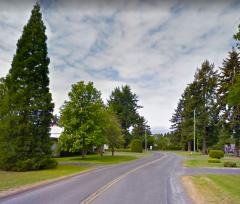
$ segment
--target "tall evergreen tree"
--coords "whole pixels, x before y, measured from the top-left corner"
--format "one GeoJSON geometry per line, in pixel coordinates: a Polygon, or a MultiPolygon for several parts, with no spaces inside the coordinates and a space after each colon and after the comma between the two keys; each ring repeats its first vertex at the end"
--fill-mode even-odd
{"type": "Polygon", "coordinates": [[[209,63],[207,60],[202,65],[200,69],[197,70],[193,83],[189,84],[184,91],[180,100],[177,108],[170,121],[172,122],[172,129],[174,130],[174,134],[179,138],[182,148],[185,149],[186,143],[188,151],[193,150],[193,142],[194,108],[196,112],[196,136],[198,140],[202,142],[203,153],[206,153],[207,146],[215,142],[211,141],[216,137],[215,131],[215,127],[217,119],[217,112],[215,111],[216,93],[217,78],[216,73],[214,70],[214,65],[209,63]]]}
{"type": "Polygon", "coordinates": [[[139,118],[139,115],[137,111],[137,110],[142,107],[138,105],[138,98],[136,94],[131,92],[130,86],[126,85],[119,88],[120,87],[115,88],[111,94],[110,98],[108,101],[108,106],[114,111],[118,118],[120,122],[124,137],[125,141],[125,147],[129,144],[132,138],[130,133],[129,132],[129,128],[136,124],[139,118]]]}
{"type": "Polygon", "coordinates": [[[0,101],[2,101],[6,93],[7,89],[6,88],[5,79],[4,78],[0,78],[0,101]]]}
{"type": "Polygon", "coordinates": [[[190,151],[192,150],[193,132],[193,123],[194,125],[193,116],[193,112],[196,107],[196,83],[190,83],[186,88],[183,95],[183,110],[181,114],[182,114],[181,133],[181,140],[182,146],[187,146],[188,151],[190,151]]]}
{"type": "Polygon", "coordinates": [[[239,24],[237,33],[233,36],[236,41],[237,41],[237,46],[239,50],[240,48],[240,26],[239,24]]]}
{"type": "Polygon", "coordinates": [[[221,68],[220,66],[220,71],[218,83],[218,100],[217,102],[218,106],[217,106],[219,114],[219,126],[221,131],[224,135],[225,136],[220,135],[220,139],[224,140],[223,141],[219,141],[224,144],[227,140],[231,138],[233,133],[233,126],[232,122],[233,114],[236,109],[232,103],[230,105],[228,102],[229,93],[231,89],[231,87],[235,84],[237,76],[240,74],[240,60],[238,52],[237,51],[233,49],[229,54],[228,58],[223,61],[223,64],[221,68]]]}
{"type": "Polygon", "coordinates": [[[174,111],[176,111],[173,114],[171,119],[170,120],[171,124],[172,122],[171,128],[173,132],[173,136],[174,140],[177,144],[181,144],[182,150],[184,150],[185,146],[186,145],[182,144],[182,130],[181,126],[183,121],[183,110],[184,106],[183,105],[184,103],[183,94],[178,102],[177,107],[174,111]]]}
{"type": "Polygon", "coordinates": [[[134,140],[135,139],[139,139],[143,142],[142,143],[143,148],[145,145],[145,135],[146,133],[147,144],[149,147],[150,143],[151,138],[152,140],[151,134],[152,136],[151,132],[150,127],[147,123],[146,119],[142,116],[140,116],[136,124],[133,125],[133,128],[131,133],[134,140]]]}
{"type": "Polygon", "coordinates": [[[206,60],[206,61],[202,63],[201,68],[196,71],[194,82],[196,83],[195,92],[195,99],[196,107],[195,105],[197,116],[197,127],[199,135],[201,135],[202,143],[202,150],[203,154],[207,154],[207,146],[211,144],[211,143],[216,137],[215,131],[215,127],[217,122],[217,116],[215,108],[216,97],[217,79],[217,73],[214,69],[214,65],[209,63],[210,62],[206,60]]]}
{"type": "Polygon", "coordinates": [[[133,138],[136,139],[141,139],[141,141],[144,137],[145,133],[145,130],[147,135],[151,135],[151,132],[150,127],[147,123],[146,119],[142,116],[139,116],[139,118],[137,122],[135,122],[137,123],[133,125],[132,134],[133,138]]]}
{"type": "Polygon", "coordinates": [[[46,29],[43,22],[39,4],[36,3],[32,11],[31,16],[26,26],[24,26],[22,35],[18,41],[16,53],[13,59],[11,68],[6,78],[6,82],[7,92],[3,102],[0,107],[1,112],[4,116],[0,123],[0,168],[8,170],[23,170],[47,168],[47,163],[53,161],[49,159],[51,155],[50,126],[54,104],[52,102],[52,98],[49,89],[48,67],[49,63],[49,59],[47,55],[47,46],[46,42],[47,38],[45,31],[46,29]]]}

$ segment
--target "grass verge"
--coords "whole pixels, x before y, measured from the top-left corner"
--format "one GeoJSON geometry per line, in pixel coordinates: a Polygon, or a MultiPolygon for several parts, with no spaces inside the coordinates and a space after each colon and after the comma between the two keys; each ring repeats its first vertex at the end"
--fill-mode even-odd
{"type": "Polygon", "coordinates": [[[207,159],[207,158],[203,157],[205,158],[195,159],[189,159],[184,161],[184,165],[187,167],[224,167],[223,165],[225,161],[231,161],[236,162],[237,166],[237,168],[240,168],[240,159],[236,158],[237,159],[231,158],[224,158],[220,160],[222,162],[218,163],[209,163],[207,159]]]}
{"type": "Polygon", "coordinates": [[[20,172],[14,172],[0,171],[0,192],[3,191],[14,188],[31,184],[39,183],[38,182],[56,178],[58,177],[65,176],[77,173],[90,169],[89,167],[72,166],[64,165],[58,165],[55,169],[41,170],[36,171],[20,172]]]}
{"type": "Polygon", "coordinates": [[[199,175],[195,176],[187,176],[183,177],[183,182],[188,192],[190,197],[198,204],[202,203],[206,203],[219,204],[217,203],[226,204],[235,204],[240,203],[240,185],[239,187],[240,179],[240,175],[199,175]]]}
{"type": "Polygon", "coordinates": [[[236,162],[238,168],[240,168],[240,158],[233,157],[228,155],[229,156],[224,155],[226,156],[220,160],[222,162],[218,163],[209,163],[208,160],[208,155],[202,155],[201,153],[197,152],[193,153],[189,152],[180,151],[176,152],[175,153],[179,155],[187,157],[185,158],[187,159],[183,161],[183,165],[186,167],[224,167],[223,165],[225,161],[229,161],[236,162]]]}
{"type": "Polygon", "coordinates": [[[56,158],[56,160],[59,162],[77,162],[82,163],[99,164],[117,164],[119,163],[131,161],[139,158],[138,156],[134,155],[115,155],[117,156],[106,155],[102,156],[98,155],[88,155],[83,159],[82,160],[81,156],[65,157],[56,158]]]}

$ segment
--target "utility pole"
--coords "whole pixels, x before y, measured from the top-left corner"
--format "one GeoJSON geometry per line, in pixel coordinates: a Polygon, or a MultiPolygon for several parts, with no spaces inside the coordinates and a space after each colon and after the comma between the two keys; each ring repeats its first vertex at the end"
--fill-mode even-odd
{"type": "Polygon", "coordinates": [[[145,128],[145,152],[147,152],[147,143],[146,130],[146,126],[145,128]]]}
{"type": "Polygon", "coordinates": [[[196,144],[195,146],[196,138],[196,137],[195,130],[196,130],[195,125],[195,113],[196,115],[195,111],[196,112],[194,108],[194,151],[195,153],[195,148],[196,144]]]}

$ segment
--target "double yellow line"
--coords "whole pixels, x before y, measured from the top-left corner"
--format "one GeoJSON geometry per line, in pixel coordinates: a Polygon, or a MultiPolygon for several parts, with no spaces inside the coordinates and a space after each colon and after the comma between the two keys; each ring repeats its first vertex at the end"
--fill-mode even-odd
{"type": "Polygon", "coordinates": [[[155,163],[163,159],[168,155],[164,154],[163,157],[160,158],[146,163],[135,168],[131,170],[130,170],[122,175],[111,181],[105,185],[100,188],[84,200],[79,204],[90,204],[92,202],[99,196],[104,192],[106,191],[112,186],[117,183],[124,178],[130,174],[137,171],[138,170],[155,163]]]}

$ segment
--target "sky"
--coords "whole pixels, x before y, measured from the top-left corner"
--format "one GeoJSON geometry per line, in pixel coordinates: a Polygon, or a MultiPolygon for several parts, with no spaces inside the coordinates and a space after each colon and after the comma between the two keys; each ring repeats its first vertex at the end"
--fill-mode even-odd
{"type": "MultiPolygon", "coordinates": [[[[48,49],[48,53],[51,62],[49,66],[50,88],[55,106],[55,113],[58,113],[60,108],[67,99],[72,84],[81,81],[92,81],[97,89],[101,91],[103,100],[106,102],[114,87],[128,84],[139,99],[139,104],[144,107],[138,112],[145,117],[153,132],[168,132],[171,124],[169,120],[187,84],[192,82],[195,71],[201,64],[206,59],[215,64],[216,69],[221,65],[223,60],[235,44],[232,35],[237,32],[237,28],[240,23],[240,0],[212,1],[190,1],[132,0],[87,0],[72,1],[60,0],[40,0],[41,9],[46,27],[48,49]]],[[[23,28],[30,16],[34,1],[0,0],[0,77],[6,76],[10,68],[13,56],[16,50],[16,44],[21,35],[23,28]]]]}

